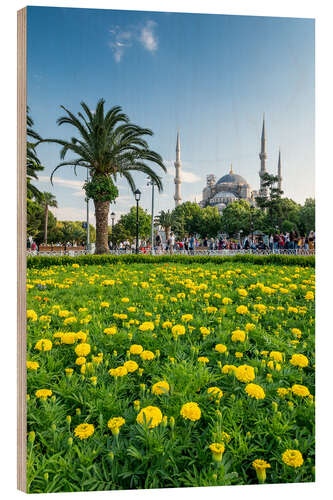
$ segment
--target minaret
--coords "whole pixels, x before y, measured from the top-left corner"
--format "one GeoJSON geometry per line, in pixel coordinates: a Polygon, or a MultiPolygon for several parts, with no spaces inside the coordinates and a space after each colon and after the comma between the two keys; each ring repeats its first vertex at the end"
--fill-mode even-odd
{"type": "Polygon", "coordinates": [[[174,164],[175,165],[176,173],[174,181],[175,183],[175,194],[174,198],[175,202],[175,207],[176,207],[180,204],[182,199],[181,196],[181,175],[180,171],[181,169],[180,150],[180,139],[179,130],[177,133],[176,155],[176,160],[174,164]]]}
{"type": "Polygon", "coordinates": [[[263,117],[263,122],[261,140],[261,153],[260,151],[259,156],[261,163],[259,175],[260,177],[260,196],[265,197],[267,196],[267,188],[263,186],[263,181],[262,177],[266,172],[267,174],[266,167],[266,161],[267,157],[266,148],[266,143],[265,124],[265,114],[263,117]]]}
{"type": "Polygon", "coordinates": [[[282,183],[281,166],[281,151],[279,150],[278,167],[278,188],[281,192],[282,188],[282,183]]]}

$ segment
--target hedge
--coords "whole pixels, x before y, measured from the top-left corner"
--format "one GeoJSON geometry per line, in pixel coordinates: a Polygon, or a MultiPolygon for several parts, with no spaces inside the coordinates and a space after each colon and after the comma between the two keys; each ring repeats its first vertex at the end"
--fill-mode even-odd
{"type": "Polygon", "coordinates": [[[75,263],[82,265],[122,264],[141,263],[149,263],[153,264],[168,263],[180,263],[189,265],[195,263],[203,264],[212,263],[218,265],[226,263],[235,262],[260,265],[275,264],[286,266],[293,265],[308,267],[315,267],[315,256],[301,256],[272,254],[268,255],[239,254],[231,256],[208,256],[197,255],[192,256],[186,255],[163,255],[155,256],[143,254],[107,255],[83,255],[75,257],[65,256],[51,257],[43,256],[27,257],[27,267],[32,268],[39,269],[57,265],[71,265],[75,263]]]}

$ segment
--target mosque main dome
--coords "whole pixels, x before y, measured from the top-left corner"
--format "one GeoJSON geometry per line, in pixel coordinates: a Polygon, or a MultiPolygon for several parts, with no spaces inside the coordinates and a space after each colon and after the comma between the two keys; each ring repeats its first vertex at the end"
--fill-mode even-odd
{"type": "Polygon", "coordinates": [[[217,184],[227,183],[234,184],[248,184],[247,182],[241,175],[235,174],[231,171],[231,172],[227,174],[220,178],[217,182],[217,184]]]}

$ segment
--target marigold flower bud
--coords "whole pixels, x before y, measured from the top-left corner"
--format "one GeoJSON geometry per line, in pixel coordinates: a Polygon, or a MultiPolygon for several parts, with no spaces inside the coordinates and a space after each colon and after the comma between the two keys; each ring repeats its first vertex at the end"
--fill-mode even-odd
{"type": "Polygon", "coordinates": [[[33,431],[29,432],[28,437],[30,443],[33,443],[35,440],[35,433],[36,432],[33,431]]]}

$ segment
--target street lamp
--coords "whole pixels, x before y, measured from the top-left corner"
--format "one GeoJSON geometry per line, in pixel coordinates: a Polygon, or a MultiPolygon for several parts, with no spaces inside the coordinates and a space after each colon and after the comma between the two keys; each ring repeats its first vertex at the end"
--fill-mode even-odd
{"type": "MultiPolygon", "coordinates": [[[[90,241],[90,235],[89,216],[89,199],[90,198],[86,197],[86,236],[86,249],[87,253],[89,253],[90,241]]],[[[87,177],[86,181],[88,184],[89,180],[89,168],[87,168],[87,177]]]]}
{"type": "Polygon", "coordinates": [[[139,252],[139,209],[139,202],[141,197],[141,193],[139,189],[136,189],[135,193],[134,191],[135,199],[137,204],[136,209],[136,254],[140,253],[139,252]]]}
{"type": "MultiPolygon", "coordinates": [[[[111,234],[112,239],[113,237],[113,232],[114,224],[116,215],[113,211],[110,215],[111,221],[111,230],[112,228],[111,234]]],[[[112,244],[112,249],[113,247],[113,242],[112,244]]]]}
{"type": "Polygon", "coordinates": [[[154,255],[154,188],[155,184],[153,180],[151,179],[150,179],[147,184],[148,186],[151,185],[152,187],[152,199],[151,218],[151,254],[154,255]]]}

